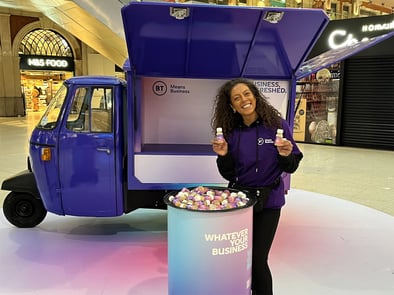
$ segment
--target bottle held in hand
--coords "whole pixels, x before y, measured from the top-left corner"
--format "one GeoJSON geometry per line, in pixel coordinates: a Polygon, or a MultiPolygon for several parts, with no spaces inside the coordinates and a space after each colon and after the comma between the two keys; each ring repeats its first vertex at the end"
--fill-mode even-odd
{"type": "Polygon", "coordinates": [[[283,137],[283,129],[277,129],[276,137],[275,140],[275,144],[276,146],[280,146],[283,145],[284,138],[283,137]]]}
{"type": "Polygon", "coordinates": [[[216,128],[216,135],[215,140],[218,142],[224,142],[225,140],[223,135],[223,131],[221,127],[217,127],[219,128],[216,128]]]}

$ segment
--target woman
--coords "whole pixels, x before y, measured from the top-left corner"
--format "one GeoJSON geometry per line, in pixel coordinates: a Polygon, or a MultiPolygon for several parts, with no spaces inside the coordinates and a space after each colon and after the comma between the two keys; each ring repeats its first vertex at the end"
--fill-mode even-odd
{"type": "Polygon", "coordinates": [[[268,255],[272,244],[279,220],[281,208],[285,203],[285,194],[283,181],[281,177],[282,173],[293,173],[298,167],[299,163],[303,156],[292,137],[292,133],[286,121],[281,117],[279,112],[263,97],[252,81],[239,78],[227,82],[220,88],[216,97],[212,122],[212,126],[214,130],[220,126],[223,130],[225,140],[212,140],[213,150],[218,154],[217,163],[219,172],[229,183],[230,187],[249,191],[259,200],[254,207],[253,222],[253,251],[252,284],[253,294],[260,295],[273,294],[272,278],[268,263],[268,255]],[[279,142],[275,143],[277,129],[283,129],[284,139],[279,142]]]}

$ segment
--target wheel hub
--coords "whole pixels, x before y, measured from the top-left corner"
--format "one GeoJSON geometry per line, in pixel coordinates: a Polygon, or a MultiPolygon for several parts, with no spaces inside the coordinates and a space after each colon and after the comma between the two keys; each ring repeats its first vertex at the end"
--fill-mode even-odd
{"type": "Polygon", "coordinates": [[[32,215],[33,211],[33,207],[32,204],[26,201],[22,201],[18,203],[16,207],[16,212],[19,216],[23,217],[27,217],[32,215]]]}

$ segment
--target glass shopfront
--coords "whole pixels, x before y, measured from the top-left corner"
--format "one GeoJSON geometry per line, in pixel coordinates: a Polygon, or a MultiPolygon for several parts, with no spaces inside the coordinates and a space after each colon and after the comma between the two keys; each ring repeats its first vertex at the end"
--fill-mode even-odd
{"type": "Polygon", "coordinates": [[[72,58],[60,57],[30,56],[20,56],[20,71],[22,92],[25,100],[25,105],[26,111],[40,111],[44,110],[64,80],[68,79],[74,75],[74,64],[72,58]]]}
{"type": "Polygon", "coordinates": [[[294,136],[295,140],[303,142],[333,144],[337,144],[338,111],[340,76],[340,62],[330,67],[321,70],[297,82],[296,93],[296,112],[294,126],[294,136]]]}
{"type": "Polygon", "coordinates": [[[44,110],[64,80],[74,76],[74,60],[71,47],[65,39],[59,34],[51,30],[35,29],[27,34],[20,43],[19,48],[20,70],[22,93],[24,100],[26,111],[40,111],[44,110]]]}
{"type": "MultiPolygon", "coordinates": [[[[393,118],[392,107],[394,103],[392,91],[393,79],[392,81],[393,67],[389,64],[393,57],[392,45],[394,40],[390,38],[378,44],[346,59],[342,62],[321,70],[316,73],[297,81],[296,94],[296,109],[294,127],[294,136],[297,141],[309,143],[342,145],[363,147],[388,146],[387,141],[394,140],[394,136],[383,135],[393,118]]],[[[338,49],[352,46],[360,41],[372,41],[379,36],[387,35],[394,30],[394,20],[393,15],[380,16],[331,21],[323,32],[307,59],[311,59],[324,53],[331,49],[338,49]]]]}

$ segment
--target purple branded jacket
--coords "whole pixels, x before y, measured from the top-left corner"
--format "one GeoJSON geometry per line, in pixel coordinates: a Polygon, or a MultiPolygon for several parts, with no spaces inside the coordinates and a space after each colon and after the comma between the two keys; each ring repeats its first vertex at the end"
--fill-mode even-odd
{"type": "Polygon", "coordinates": [[[260,188],[266,186],[270,186],[280,180],[279,184],[273,188],[265,205],[265,208],[277,209],[282,207],[285,203],[284,185],[281,176],[283,172],[292,173],[296,170],[303,155],[297,146],[293,138],[288,125],[286,121],[282,119],[282,128],[284,131],[284,137],[292,142],[293,146],[293,152],[287,157],[280,156],[274,143],[277,131],[266,127],[258,121],[254,122],[251,126],[244,125],[234,129],[226,138],[228,143],[229,151],[226,156],[218,156],[217,161],[217,165],[220,173],[224,178],[230,182],[229,186],[236,185],[244,187],[260,188]]]}

